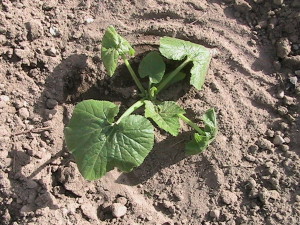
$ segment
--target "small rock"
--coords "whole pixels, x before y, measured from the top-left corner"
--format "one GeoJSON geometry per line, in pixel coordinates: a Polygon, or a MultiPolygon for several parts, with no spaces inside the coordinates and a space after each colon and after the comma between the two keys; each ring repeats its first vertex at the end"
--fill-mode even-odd
{"type": "Polygon", "coordinates": [[[299,79],[295,76],[289,78],[290,83],[294,85],[295,87],[297,84],[298,80],[299,79]]]}
{"type": "Polygon", "coordinates": [[[94,22],[94,19],[92,18],[86,18],[85,21],[86,25],[87,24],[94,22]]]}
{"type": "Polygon", "coordinates": [[[16,49],[15,48],[14,53],[18,58],[22,59],[26,59],[30,54],[30,50],[28,49],[16,49]]]}
{"type": "Polygon", "coordinates": [[[266,133],[267,136],[270,137],[274,137],[275,132],[273,130],[269,129],[268,129],[266,133]]]}
{"type": "Polygon", "coordinates": [[[49,31],[51,35],[55,37],[59,37],[61,34],[58,28],[54,27],[50,27],[49,31]]]}
{"type": "Polygon", "coordinates": [[[274,139],[273,140],[273,144],[276,145],[283,145],[281,144],[285,143],[285,141],[282,136],[278,135],[275,135],[274,139]]]}
{"type": "Polygon", "coordinates": [[[284,0],[273,0],[273,3],[279,6],[281,6],[283,4],[284,0]]]}
{"type": "Polygon", "coordinates": [[[88,203],[84,203],[81,205],[81,209],[84,215],[88,217],[88,218],[92,220],[96,220],[98,219],[97,214],[97,210],[92,204],[88,203]]]}
{"type": "Polygon", "coordinates": [[[268,150],[273,150],[273,145],[269,140],[262,138],[260,138],[257,143],[260,148],[268,150]]]}
{"type": "Polygon", "coordinates": [[[296,70],[295,73],[297,76],[300,76],[300,70],[296,70]]]}
{"type": "Polygon", "coordinates": [[[9,96],[3,95],[0,96],[0,101],[2,101],[8,103],[10,100],[9,96]]]}
{"type": "Polygon", "coordinates": [[[123,205],[120,203],[114,203],[111,205],[112,215],[117,218],[121,217],[125,215],[127,211],[127,207],[123,205]]]}
{"type": "Polygon", "coordinates": [[[27,119],[30,115],[30,114],[27,108],[23,107],[19,109],[18,112],[20,117],[24,119],[27,119]]]}
{"type": "Polygon", "coordinates": [[[295,98],[287,96],[284,96],[283,100],[284,104],[291,106],[289,105],[295,105],[296,103],[296,102],[295,98]]]}
{"type": "Polygon", "coordinates": [[[248,154],[246,156],[245,154],[245,159],[250,162],[255,162],[256,160],[257,159],[253,156],[248,154]]]}
{"type": "Polygon", "coordinates": [[[58,104],[58,102],[54,99],[48,99],[46,103],[47,108],[50,109],[54,109],[58,104]]]}
{"type": "Polygon", "coordinates": [[[281,148],[282,151],[285,152],[289,151],[289,146],[287,145],[282,145],[281,148]]]}
{"type": "Polygon", "coordinates": [[[261,192],[258,195],[258,196],[260,200],[263,204],[268,204],[270,200],[271,199],[276,200],[280,199],[280,193],[279,195],[278,191],[274,190],[270,190],[270,191],[265,188],[263,188],[261,192]]]}
{"type": "Polygon", "coordinates": [[[221,213],[220,210],[216,209],[215,210],[211,210],[209,214],[212,218],[217,219],[219,219],[221,213]]]}
{"type": "Polygon", "coordinates": [[[285,143],[289,144],[290,142],[290,138],[289,137],[285,137],[284,140],[285,143]]]}
{"type": "Polygon", "coordinates": [[[43,35],[43,28],[42,24],[39,21],[33,20],[31,21],[27,23],[26,22],[26,27],[28,31],[28,39],[32,41],[33,40],[37,39],[43,35]]]}
{"type": "Polygon", "coordinates": [[[221,195],[221,198],[222,202],[228,205],[231,204],[235,204],[233,203],[237,202],[238,199],[235,193],[225,190],[224,190],[221,195]]]}
{"type": "Polygon", "coordinates": [[[284,58],[288,56],[291,51],[291,46],[290,46],[288,38],[281,38],[277,43],[277,56],[281,58],[284,58]]]}
{"type": "Polygon", "coordinates": [[[285,94],[284,91],[280,90],[282,91],[280,91],[277,93],[277,97],[280,99],[284,98],[285,94]]]}
{"type": "Polygon", "coordinates": [[[50,48],[46,50],[46,54],[49,56],[56,57],[57,53],[58,54],[56,49],[53,47],[50,48]]]}

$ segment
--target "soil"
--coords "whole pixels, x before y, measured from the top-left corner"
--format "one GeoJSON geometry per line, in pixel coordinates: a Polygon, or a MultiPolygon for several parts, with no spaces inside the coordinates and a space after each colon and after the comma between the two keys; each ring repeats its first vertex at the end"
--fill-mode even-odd
{"type": "Polygon", "coordinates": [[[180,0],[120,0],[116,1],[66,0],[33,1],[25,0],[1,0],[0,5],[0,139],[0,224],[69,224],[175,224],[231,225],[250,224],[300,224],[300,159],[299,107],[300,51],[300,0],[225,0],[180,0]],[[137,51],[137,55],[132,61],[134,65],[146,51],[157,48],[159,37],[166,35],[188,40],[212,48],[217,48],[219,53],[212,61],[203,90],[197,91],[185,82],[165,91],[162,98],[176,100],[197,122],[206,109],[214,107],[218,114],[219,133],[212,145],[202,154],[189,157],[184,156],[184,143],[191,134],[188,127],[183,126],[181,135],[174,137],[157,130],[155,147],[142,165],[129,174],[113,170],[100,180],[89,182],[82,178],[64,143],[63,130],[71,115],[75,104],[84,99],[95,99],[108,100],[120,104],[124,110],[135,101],[137,89],[130,80],[124,65],[120,66],[115,76],[109,80],[103,67],[100,56],[101,39],[108,25],[114,25],[121,34],[129,40],[137,51]]]}

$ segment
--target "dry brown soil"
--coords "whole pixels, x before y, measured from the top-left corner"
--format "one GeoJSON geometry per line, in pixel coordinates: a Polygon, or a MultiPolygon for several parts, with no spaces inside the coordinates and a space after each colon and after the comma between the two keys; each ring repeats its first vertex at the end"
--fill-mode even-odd
{"type": "Polygon", "coordinates": [[[300,220],[300,174],[299,170],[300,138],[299,130],[300,28],[300,0],[228,0],[224,1],[218,0],[115,0],[51,0],[47,1],[29,0],[0,0],[0,192],[0,224],[53,224],[57,225],[86,224],[168,224],[239,225],[282,224],[297,225],[300,220]],[[219,133],[214,143],[202,154],[189,157],[184,156],[184,143],[190,136],[190,128],[183,126],[181,135],[174,137],[157,130],[155,147],[142,165],[129,174],[124,174],[117,170],[111,171],[102,179],[91,182],[85,181],[78,172],[76,165],[64,144],[63,130],[71,115],[75,104],[84,99],[94,99],[109,100],[122,105],[123,110],[135,101],[136,88],[130,80],[124,65],[120,66],[114,79],[108,78],[102,64],[99,51],[103,34],[108,25],[114,25],[121,34],[129,40],[137,51],[137,55],[132,61],[136,68],[137,62],[146,51],[158,48],[159,37],[166,35],[183,39],[218,49],[219,53],[212,61],[204,89],[198,92],[185,81],[165,91],[162,98],[176,100],[197,122],[206,109],[214,107],[218,114],[219,133]],[[126,209],[126,214],[119,218],[112,214],[126,209]]]}

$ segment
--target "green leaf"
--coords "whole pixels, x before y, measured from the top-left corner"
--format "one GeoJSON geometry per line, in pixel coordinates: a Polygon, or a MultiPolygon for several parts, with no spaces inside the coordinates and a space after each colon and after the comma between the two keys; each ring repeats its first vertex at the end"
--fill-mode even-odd
{"type": "Polygon", "coordinates": [[[76,105],[73,115],[68,125],[65,129],[65,136],[67,147],[73,155],[80,171],[84,178],[88,180],[94,180],[103,176],[109,171],[116,167],[123,171],[128,172],[135,167],[140,165],[151,150],[154,143],[154,134],[153,127],[149,120],[139,115],[131,115],[122,119],[119,124],[114,124],[114,117],[118,114],[119,106],[107,101],[86,100],[76,105]]]}
{"type": "Polygon", "coordinates": [[[139,66],[138,71],[141,78],[148,76],[151,83],[159,83],[162,79],[165,72],[165,69],[166,67],[164,62],[163,59],[159,53],[154,51],[155,52],[149,52],[142,60],[139,66]]]}
{"type": "Polygon", "coordinates": [[[192,155],[200,153],[204,151],[208,146],[215,138],[218,130],[217,126],[216,115],[214,109],[210,109],[206,111],[206,112],[202,117],[202,119],[205,125],[203,132],[194,134],[191,141],[186,144],[186,146],[185,151],[187,155],[192,155]]]}
{"type": "Polygon", "coordinates": [[[118,64],[118,60],[119,56],[124,56],[126,55],[133,56],[135,53],[134,49],[131,46],[127,40],[122,37],[118,34],[113,26],[109,26],[106,31],[104,35],[102,40],[101,55],[103,63],[107,71],[109,76],[113,75],[116,69],[118,64]]]}
{"type": "Polygon", "coordinates": [[[182,60],[187,57],[187,60],[193,61],[193,66],[191,70],[191,77],[190,84],[194,86],[196,89],[200,90],[204,83],[205,77],[207,73],[212,56],[210,50],[201,45],[196,44],[191,42],[178,39],[169,37],[164,37],[160,39],[160,47],[159,49],[162,55],[169,59],[178,60],[182,60]]]}
{"type": "Polygon", "coordinates": [[[160,128],[168,132],[174,136],[177,136],[179,132],[180,126],[178,114],[181,114],[186,112],[174,102],[170,101],[168,101],[155,105],[150,101],[145,101],[145,115],[147,118],[151,118],[160,128]]]}

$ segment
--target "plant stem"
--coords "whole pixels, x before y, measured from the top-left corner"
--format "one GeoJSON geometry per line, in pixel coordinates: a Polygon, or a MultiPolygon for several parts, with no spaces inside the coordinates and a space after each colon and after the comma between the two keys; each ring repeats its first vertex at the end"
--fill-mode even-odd
{"type": "Polygon", "coordinates": [[[170,73],[168,77],[166,77],[166,79],[161,82],[157,88],[157,94],[174,78],[178,72],[179,72],[191,61],[188,57],[183,63],[178,66],[175,70],[170,73]]]}
{"type": "Polygon", "coordinates": [[[180,118],[186,123],[196,130],[199,134],[205,134],[205,132],[198,127],[198,125],[193,122],[188,118],[182,114],[178,114],[179,118],[180,118]]]}
{"type": "Polygon", "coordinates": [[[128,108],[115,123],[115,124],[119,124],[123,118],[127,117],[128,116],[143,105],[144,105],[144,99],[142,99],[138,101],[128,108]]]}
{"type": "Polygon", "coordinates": [[[138,78],[136,74],[132,68],[130,64],[125,55],[122,56],[122,57],[124,61],[126,66],[130,73],[134,81],[139,89],[142,93],[144,96],[146,93],[146,91],[138,78]]]}

